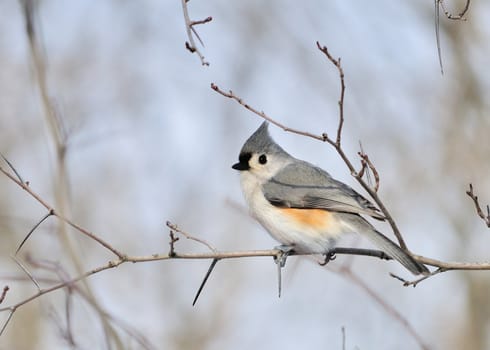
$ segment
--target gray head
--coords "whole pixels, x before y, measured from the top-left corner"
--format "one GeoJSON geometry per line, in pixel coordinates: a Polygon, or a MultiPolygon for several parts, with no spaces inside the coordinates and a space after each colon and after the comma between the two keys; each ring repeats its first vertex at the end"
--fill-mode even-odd
{"type": "Polygon", "coordinates": [[[293,159],[292,157],[277,144],[274,141],[270,136],[268,130],[269,123],[264,121],[258,129],[250,136],[241,149],[239,156],[239,162],[233,165],[232,168],[236,170],[243,171],[258,172],[263,176],[267,175],[270,176],[277,172],[283,165],[293,159]]]}

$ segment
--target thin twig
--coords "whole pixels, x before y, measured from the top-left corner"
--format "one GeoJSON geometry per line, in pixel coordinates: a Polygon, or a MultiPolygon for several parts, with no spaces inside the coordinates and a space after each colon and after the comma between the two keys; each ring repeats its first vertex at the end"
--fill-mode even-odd
{"type": "Polygon", "coordinates": [[[344,109],[345,85],[345,81],[344,77],[345,77],[343,69],[341,65],[341,58],[335,59],[329,52],[327,46],[321,46],[317,40],[316,44],[318,49],[325,54],[330,61],[334,64],[338,71],[341,85],[340,96],[338,103],[339,109],[339,122],[337,130],[337,134],[335,143],[333,145],[338,148],[340,148],[341,142],[342,132],[344,121],[344,109]]]}
{"type": "Polygon", "coordinates": [[[477,214],[485,223],[490,229],[490,206],[488,205],[486,206],[487,212],[487,214],[485,215],[479,203],[478,196],[475,195],[473,190],[473,186],[470,182],[469,186],[469,190],[465,193],[473,200],[477,214]]]}
{"type": "Polygon", "coordinates": [[[208,279],[210,275],[214,269],[216,265],[219,260],[218,258],[214,258],[211,263],[204,278],[201,283],[196,294],[194,299],[192,303],[192,306],[195,306],[196,303],[208,279]]]}
{"type": "Polygon", "coordinates": [[[211,245],[211,244],[204,240],[194,236],[178,228],[178,226],[174,224],[167,220],[166,225],[166,226],[170,228],[170,229],[179,233],[182,235],[187,239],[195,241],[204,245],[212,251],[216,253],[217,249],[211,245]]]}
{"type": "Polygon", "coordinates": [[[391,273],[390,274],[392,277],[402,282],[404,286],[411,286],[415,287],[421,282],[433,276],[450,270],[451,269],[443,268],[442,267],[433,271],[428,274],[411,281],[406,280],[401,277],[391,273]]]}
{"type": "Polygon", "coordinates": [[[181,0],[182,5],[185,24],[188,41],[185,42],[185,46],[187,50],[188,50],[192,53],[196,53],[200,59],[202,66],[209,66],[209,62],[207,62],[202,54],[197,47],[194,40],[193,33],[197,37],[200,42],[202,46],[204,46],[202,41],[195,29],[193,27],[194,25],[198,25],[207,23],[212,21],[212,17],[208,17],[203,20],[199,20],[195,21],[191,20],[189,16],[187,5],[188,0],[181,0]]]}
{"type": "Polygon", "coordinates": [[[3,302],[6,296],[8,291],[9,291],[9,286],[7,285],[5,285],[0,296],[0,305],[3,302]]]}
{"type": "Polygon", "coordinates": [[[37,288],[39,292],[41,289],[41,287],[39,283],[34,277],[26,266],[20,261],[18,259],[16,256],[13,256],[12,258],[16,264],[20,267],[27,276],[37,288]]]}
{"type": "Polygon", "coordinates": [[[52,211],[49,211],[48,213],[43,216],[44,217],[40,219],[28,233],[19,245],[15,253],[16,256],[22,247],[32,234],[46,219],[54,214],[52,211]]]}
{"type": "Polygon", "coordinates": [[[439,2],[442,0],[435,0],[435,15],[434,13],[435,26],[436,42],[438,57],[440,67],[441,75],[445,74],[444,73],[442,58],[440,40],[440,19],[439,6],[439,2]]]}
{"type": "Polygon", "coordinates": [[[25,182],[24,181],[21,176],[16,169],[4,155],[0,153],[0,155],[2,158],[7,164],[17,177],[18,180],[22,183],[26,183],[27,186],[30,184],[25,182]]]}
{"type": "Polygon", "coordinates": [[[9,311],[9,314],[3,325],[0,330],[0,336],[2,336],[2,335],[10,321],[11,320],[16,309],[8,309],[5,311],[9,311]]]}
{"type": "Polygon", "coordinates": [[[296,134],[313,138],[322,141],[327,141],[323,135],[318,135],[303,131],[298,130],[296,129],[290,128],[280,123],[266,115],[263,111],[259,111],[254,108],[245,102],[239,97],[234,94],[233,91],[226,92],[222,90],[215,84],[211,82],[211,88],[215,91],[224,96],[234,100],[247,109],[252,112],[264,119],[277,126],[286,132],[290,132],[296,134]]]}
{"type": "Polygon", "coordinates": [[[329,60],[331,62],[336,66],[339,72],[339,78],[341,81],[341,90],[339,104],[339,122],[337,130],[337,136],[336,140],[331,139],[326,133],[324,135],[325,141],[332,145],[349,169],[352,175],[368,193],[378,206],[380,210],[391,227],[393,232],[397,239],[401,248],[410,253],[408,250],[400,231],[397,226],[393,218],[378,196],[375,190],[361,177],[343,150],[341,144],[341,134],[344,121],[343,102],[345,90],[345,84],[343,83],[344,77],[340,59],[335,59],[330,54],[325,46],[321,46],[317,41],[317,46],[320,51],[324,53],[329,60]]]}

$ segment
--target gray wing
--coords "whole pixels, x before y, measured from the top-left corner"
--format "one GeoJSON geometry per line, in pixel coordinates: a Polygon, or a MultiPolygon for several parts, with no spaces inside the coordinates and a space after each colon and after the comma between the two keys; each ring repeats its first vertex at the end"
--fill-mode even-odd
{"type": "Polygon", "coordinates": [[[384,220],[384,216],[379,213],[377,208],[365,198],[348,186],[334,179],[325,171],[309,163],[297,160],[296,162],[288,165],[270,180],[262,186],[263,193],[267,200],[275,206],[295,208],[311,208],[324,209],[334,211],[368,215],[380,220],[384,220]]]}

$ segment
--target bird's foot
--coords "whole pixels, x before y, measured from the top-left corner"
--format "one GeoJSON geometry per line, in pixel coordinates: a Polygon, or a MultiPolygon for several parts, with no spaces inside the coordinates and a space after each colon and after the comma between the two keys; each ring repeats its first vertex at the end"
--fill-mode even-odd
{"type": "Polygon", "coordinates": [[[274,248],[274,249],[278,250],[278,255],[277,253],[274,257],[274,261],[277,265],[278,283],[278,294],[279,298],[281,297],[282,281],[281,270],[285,265],[287,257],[294,251],[293,249],[294,247],[290,245],[281,245],[274,248]]]}
{"type": "Polygon", "coordinates": [[[325,261],[318,263],[322,266],[324,266],[331,261],[335,260],[336,258],[336,256],[335,251],[329,251],[324,254],[325,257],[324,260],[325,261]]]}
{"type": "Polygon", "coordinates": [[[273,248],[279,251],[277,255],[274,256],[274,260],[277,265],[281,268],[284,267],[288,256],[294,251],[294,247],[290,245],[280,245],[273,248]]]}

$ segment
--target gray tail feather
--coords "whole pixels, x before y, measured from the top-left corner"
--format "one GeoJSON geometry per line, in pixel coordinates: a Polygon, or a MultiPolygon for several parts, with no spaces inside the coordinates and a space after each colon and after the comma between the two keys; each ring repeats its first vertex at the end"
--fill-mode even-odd
{"type": "Polygon", "coordinates": [[[409,254],[404,251],[397,245],[388,238],[381,233],[377,231],[373,228],[374,229],[363,231],[364,235],[376,246],[383,251],[392,258],[399,262],[412,273],[415,275],[424,274],[430,273],[426,266],[414,260],[409,254]]]}

